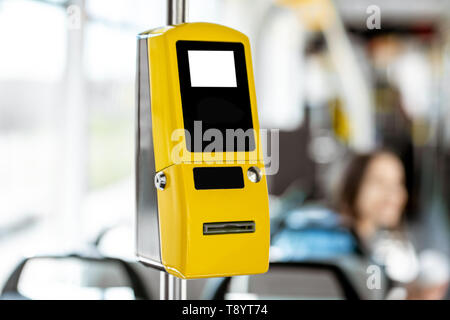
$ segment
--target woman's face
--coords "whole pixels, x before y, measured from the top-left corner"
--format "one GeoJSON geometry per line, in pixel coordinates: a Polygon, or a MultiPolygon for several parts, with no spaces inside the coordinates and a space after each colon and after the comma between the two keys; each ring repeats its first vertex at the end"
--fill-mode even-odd
{"type": "Polygon", "coordinates": [[[398,226],[400,221],[401,215],[407,200],[407,193],[404,184],[404,169],[402,163],[395,156],[388,153],[381,153],[371,160],[367,167],[356,201],[356,206],[359,213],[359,218],[372,223],[375,228],[390,228],[398,226]]]}

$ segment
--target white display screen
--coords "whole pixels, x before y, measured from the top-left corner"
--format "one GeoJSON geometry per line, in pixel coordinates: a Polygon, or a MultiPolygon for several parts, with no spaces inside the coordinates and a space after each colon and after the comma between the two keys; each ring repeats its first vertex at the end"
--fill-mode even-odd
{"type": "Polygon", "coordinates": [[[220,51],[192,50],[188,50],[188,55],[190,75],[191,85],[193,87],[237,87],[236,73],[234,55],[234,51],[220,51]]]}

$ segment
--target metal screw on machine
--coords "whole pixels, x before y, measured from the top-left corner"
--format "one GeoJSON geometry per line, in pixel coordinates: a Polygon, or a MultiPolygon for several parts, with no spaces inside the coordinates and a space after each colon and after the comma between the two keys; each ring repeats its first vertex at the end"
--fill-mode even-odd
{"type": "Polygon", "coordinates": [[[261,180],[262,176],[261,170],[258,167],[254,166],[253,166],[248,169],[247,174],[248,179],[252,182],[255,183],[259,182],[261,180]]]}
{"type": "Polygon", "coordinates": [[[155,174],[154,183],[155,183],[155,187],[160,190],[164,190],[167,183],[167,179],[165,174],[162,171],[155,174]]]}

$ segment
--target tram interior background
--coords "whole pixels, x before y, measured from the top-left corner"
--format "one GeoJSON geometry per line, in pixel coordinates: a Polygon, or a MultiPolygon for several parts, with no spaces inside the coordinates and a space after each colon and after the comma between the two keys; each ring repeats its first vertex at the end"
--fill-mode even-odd
{"type": "MultiPolygon", "coordinates": [[[[404,163],[409,197],[404,216],[404,230],[417,255],[412,258],[402,252],[394,255],[399,280],[420,278],[421,270],[409,271],[410,259],[426,269],[423,281],[437,281],[445,285],[449,282],[450,232],[450,83],[450,4],[445,0],[381,1],[243,0],[190,0],[189,22],[202,21],[218,23],[236,28],[249,36],[252,48],[260,123],[263,128],[279,130],[279,171],[268,177],[271,213],[274,229],[273,260],[282,263],[283,249],[300,262],[319,261],[313,248],[305,248],[304,241],[311,234],[294,226],[305,219],[319,219],[321,225],[330,225],[337,214],[329,215],[334,189],[346,164],[353,155],[382,148],[392,148],[399,153],[404,163]],[[380,28],[368,29],[368,19],[379,8],[380,28]],[[299,247],[307,252],[302,257],[299,247]],[[420,261],[421,253],[428,258],[420,261]]],[[[111,295],[96,295],[73,289],[85,287],[130,287],[125,275],[119,275],[112,260],[106,267],[86,267],[86,261],[58,260],[55,256],[78,252],[120,259],[130,264],[142,278],[150,298],[158,298],[159,273],[135,263],[133,236],[134,210],[134,96],[136,35],[142,31],[165,24],[166,1],[131,0],[0,0],[0,288],[4,286],[14,269],[24,257],[46,254],[46,258],[32,260],[19,285],[22,295],[34,298],[134,298],[129,290],[110,291],[111,295]],[[106,285],[112,278],[116,283],[106,285]]],[[[240,298],[270,297],[293,298],[345,298],[334,277],[334,269],[315,269],[315,265],[300,269],[275,269],[268,277],[234,278],[225,297],[240,298]]],[[[326,261],[346,266],[342,270],[357,270],[361,277],[352,282],[362,298],[372,299],[388,298],[387,293],[367,288],[367,266],[353,261],[353,253],[346,255],[337,254],[326,261]]],[[[188,280],[188,299],[211,297],[213,281],[188,280]]],[[[317,233],[313,235],[322,242],[330,233],[317,233]]],[[[405,298],[402,292],[393,292],[392,298],[405,298]]]]}

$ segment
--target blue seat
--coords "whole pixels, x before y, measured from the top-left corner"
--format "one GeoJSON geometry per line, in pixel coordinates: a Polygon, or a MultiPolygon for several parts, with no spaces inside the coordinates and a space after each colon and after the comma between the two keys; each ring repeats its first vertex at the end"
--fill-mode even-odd
{"type": "Polygon", "coordinates": [[[294,262],[310,260],[331,259],[348,255],[362,255],[361,247],[358,240],[350,230],[342,225],[340,217],[331,210],[322,206],[312,205],[291,210],[285,214],[282,224],[272,236],[271,253],[271,261],[294,262]]]}

